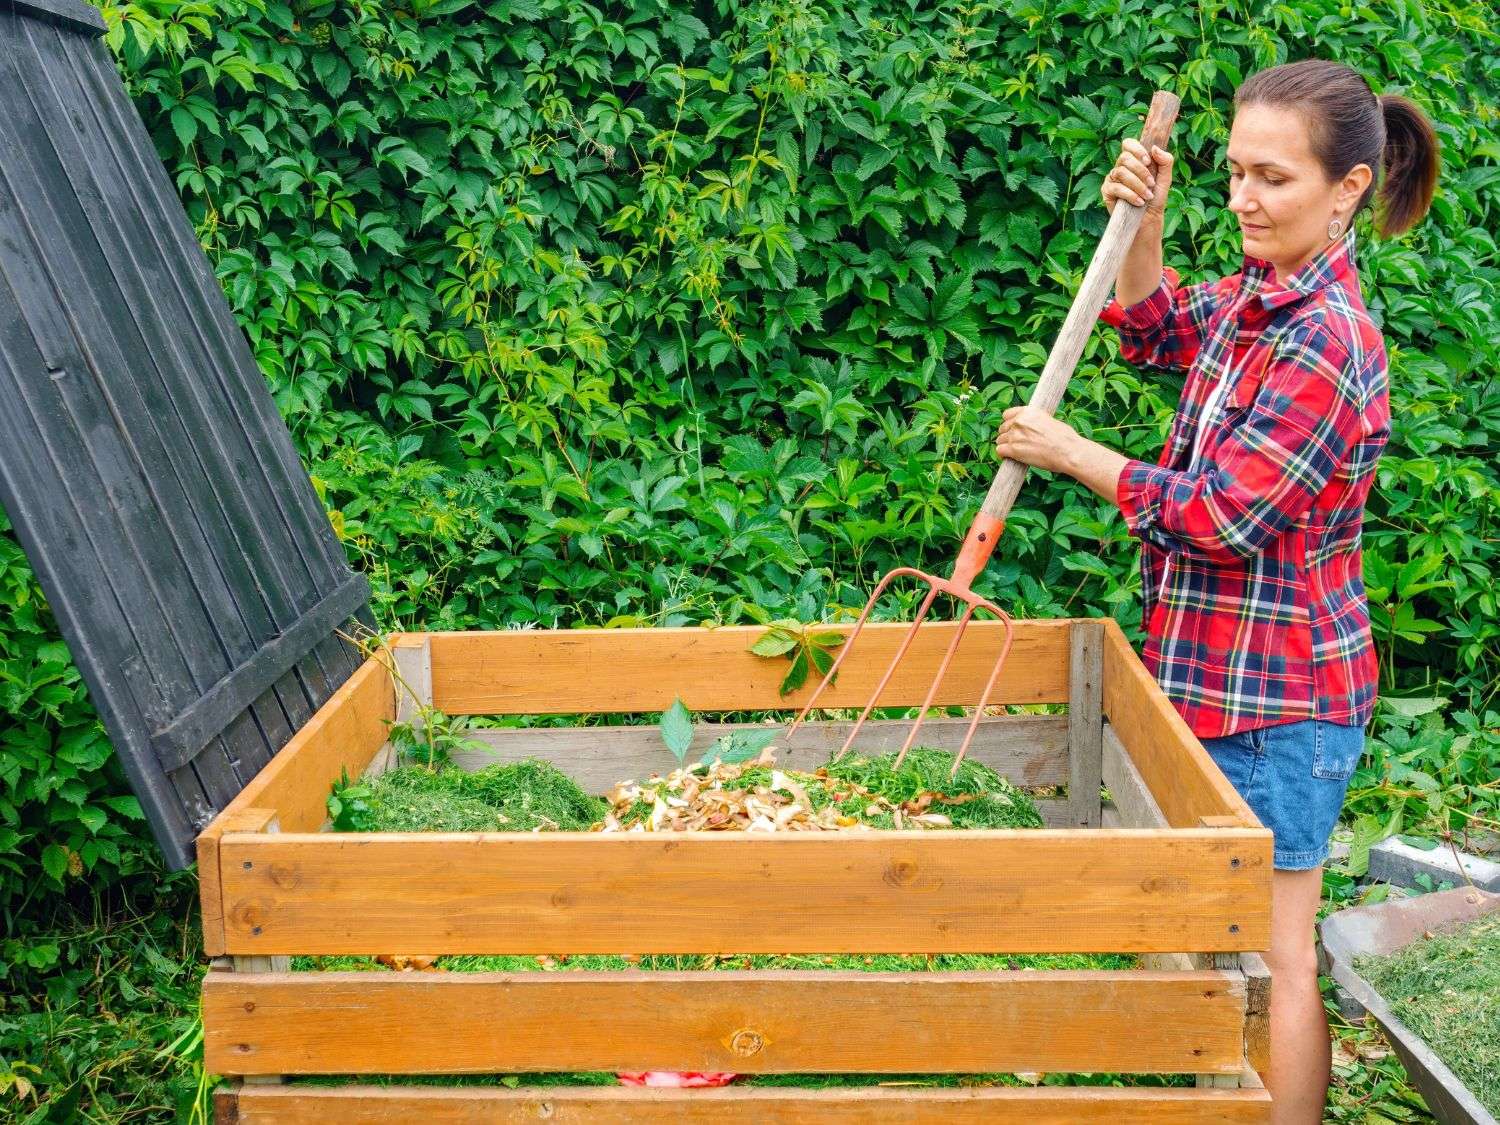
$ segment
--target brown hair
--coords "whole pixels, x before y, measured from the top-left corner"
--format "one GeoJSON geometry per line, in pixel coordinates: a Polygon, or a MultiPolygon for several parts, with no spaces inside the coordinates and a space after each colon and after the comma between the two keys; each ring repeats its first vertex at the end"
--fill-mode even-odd
{"type": "Polygon", "coordinates": [[[1360,162],[1368,165],[1374,175],[1350,219],[1359,213],[1379,191],[1377,230],[1383,236],[1399,235],[1412,227],[1428,212],[1439,171],[1438,142],[1433,127],[1419,107],[1405,97],[1386,93],[1377,97],[1361,74],[1343,64],[1321,59],[1308,59],[1264,69],[1250,76],[1234,94],[1235,109],[1254,104],[1297,108],[1309,123],[1311,148],[1330,182],[1338,181],[1360,162]]]}

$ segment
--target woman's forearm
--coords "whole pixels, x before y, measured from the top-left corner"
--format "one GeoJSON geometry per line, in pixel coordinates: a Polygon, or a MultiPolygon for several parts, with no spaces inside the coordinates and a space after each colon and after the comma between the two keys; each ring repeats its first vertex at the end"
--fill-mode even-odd
{"type": "Polygon", "coordinates": [[[1078,436],[1075,443],[1071,443],[1063,471],[1085,485],[1102,498],[1112,503],[1117,503],[1117,488],[1120,475],[1129,463],[1129,458],[1094,441],[1078,436]]]}
{"type": "Polygon", "coordinates": [[[1148,210],[1117,275],[1115,294],[1120,306],[1127,308],[1149,296],[1159,285],[1163,274],[1162,227],[1161,217],[1153,214],[1148,210]]]}
{"type": "Polygon", "coordinates": [[[1029,405],[1008,408],[1004,413],[996,442],[996,451],[1001,457],[1010,458],[1034,467],[1071,476],[1111,503],[1117,503],[1117,482],[1131,459],[1107,447],[1084,437],[1066,423],[1038,407],[1029,405]]]}

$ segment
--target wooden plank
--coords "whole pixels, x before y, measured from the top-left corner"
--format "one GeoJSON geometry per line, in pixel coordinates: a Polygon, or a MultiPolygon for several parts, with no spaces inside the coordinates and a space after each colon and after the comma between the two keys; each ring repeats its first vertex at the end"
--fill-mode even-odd
{"type": "MultiPolygon", "coordinates": [[[[395,697],[395,722],[410,724],[417,730],[422,729],[424,708],[431,708],[431,665],[430,646],[424,634],[392,635],[388,640],[388,650],[381,653],[381,660],[391,667],[395,697]]],[[[361,773],[364,779],[373,780],[397,766],[400,760],[395,745],[387,740],[374,755],[361,773]]]]}
{"type": "Polygon", "coordinates": [[[1066,798],[1042,798],[1035,801],[1044,827],[1049,828],[1064,829],[1074,827],[1072,823],[1072,807],[1066,798]]]}
{"type": "Polygon", "coordinates": [[[1151,1088],[987,1088],[915,1089],[871,1087],[815,1090],[788,1088],[663,1089],[602,1087],[490,1088],[348,1086],[327,1088],[299,1086],[220,1090],[216,1095],[217,1121],[237,1125],[378,1125],[520,1125],[543,1120],[559,1125],[659,1125],[663,1122],[686,1125],[822,1125],[833,1120],[843,1125],[1116,1125],[1262,1125],[1270,1121],[1270,1099],[1264,1090],[1207,1091],[1151,1088]]]}
{"type": "Polygon", "coordinates": [[[1118,815],[1118,825],[1109,825],[1130,828],[1167,828],[1166,818],[1147,787],[1111,725],[1105,724],[1102,740],[1102,767],[1103,780],[1110,793],[1118,815]]]}
{"type": "Polygon", "coordinates": [[[389,670],[376,659],[370,659],[341,686],[326,703],[223,812],[218,819],[246,808],[265,808],[274,811],[284,831],[290,834],[317,830],[326,819],[326,801],[332,784],[343,771],[356,778],[385,741],[388,724],[394,717],[394,695],[389,670]]]}
{"type": "Polygon", "coordinates": [[[152,733],[152,747],[166,770],[177,769],[191,761],[211,739],[264,693],[272,688],[287,668],[295,665],[325,641],[332,631],[369,600],[369,582],[361,575],[351,575],[290,626],[212,684],[194,702],[152,733]]]}
{"type": "Polygon", "coordinates": [[[432,707],[432,662],[430,641],[425,635],[414,634],[402,638],[402,642],[391,647],[391,655],[394,661],[396,678],[396,722],[420,725],[423,710],[432,707]]]}
{"type": "MultiPolygon", "coordinates": [[[[1249,991],[1240,970],[1240,953],[1215,953],[1199,955],[1207,966],[1226,972],[1232,972],[1240,983],[1242,991],[1249,991]]],[[[1200,1089],[1208,1087],[1232,1089],[1240,1086],[1240,1074],[1244,1069],[1242,1057],[1242,1066],[1232,1073],[1214,1072],[1199,1072],[1195,1082],[1200,1089]]],[[[1241,1049],[1245,1047],[1243,1024],[1241,1028],[1241,1049]]]]}
{"type": "Polygon", "coordinates": [[[1131,648],[1117,622],[1105,621],[1104,678],[1104,711],[1149,790],[1173,827],[1195,827],[1203,815],[1235,816],[1245,827],[1260,827],[1251,810],[1220,771],[1131,648]]]}
{"type": "Polygon", "coordinates": [[[548,973],[208,973],[204,985],[205,1067],[215,1074],[430,1074],[648,1070],[730,1071],[740,1073],[1004,1073],[1013,1071],[1237,1074],[1243,1067],[1244,980],[1240,974],[1055,971],[865,973],[854,971],[564,972],[548,973]]]}
{"type": "MultiPolygon", "coordinates": [[[[291,969],[291,957],[283,955],[275,956],[235,956],[228,958],[229,968],[214,970],[221,976],[232,976],[236,974],[268,974],[272,973],[289,974],[291,969]]],[[[282,1081],[281,1073],[259,1073],[253,1076],[246,1076],[245,1082],[255,1084],[276,1084],[282,1081]]],[[[254,830],[274,833],[279,831],[279,824],[273,815],[262,827],[254,830]]]]}
{"type": "Polygon", "coordinates": [[[222,956],[226,952],[219,850],[219,840],[224,831],[261,832],[274,820],[274,812],[266,809],[244,808],[221,814],[196,840],[204,953],[209,958],[222,956]]]}
{"type": "MultiPolygon", "coordinates": [[[[757,625],[715,628],[677,628],[445,632],[432,634],[433,703],[447,714],[619,713],[666,710],[676,697],[696,712],[799,708],[812,694],[816,681],[783,698],[777,689],[788,668],[785,660],[755,656],[748,647],[766,631],[757,625]]],[[[1063,702],[1067,700],[1068,621],[1015,621],[1014,643],[991,698],[992,704],[1063,702]]],[[[867,625],[836,681],[819,700],[832,709],[865,705],[910,626],[878,623],[867,625]]],[[[938,706],[975,704],[995,665],[1005,635],[1000,621],[972,621],[933,703],[938,706]]],[[[884,706],[917,706],[923,701],[956,626],[953,622],[935,622],[922,627],[881,698],[884,706]]],[[[828,631],[848,634],[849,625],[828,625],[828,631]]]]}
{"type": "MultiPolygon", "coordinates": [[[[3,443],[41,471],[0,472],[0,492],[34,560],[47,593],[153,829],[173,866],[191,859],[193,837],[289,735],[277,720],[269,686],[280,677],[255,650],[269,644],[286,664],[315,629],[298,629],[299,612],[351,577],[346,561],[165,172],[104,48],[7,9],[0,13],[7,49],[0,52],[0,194],[7,202],[0,220],[1,322],[0,382],[12,367],[22,380],[0,415],[0,437],[19,424],[26,440],[3,443]],[[224,381],[222,367],[199,344],[207,318],[185,316],[178,278],[206,274],[224,333],[236,341],[241,379],[232,400],[213,393],[224,381]],[[275,445],[289,468],[268,489],[254,490],[254,457],[275,445]],[[276,529],[276,504],[296,493],[309,515],[298,534],[276,529]],[[235,411],[250,396],[260,401],[258,422],[246,432],[235,411]],[[321,565],[301,572],[284,562],[312,552],[321,565]],[[34,333],[34,347],[15,346],[34,333]]],[[[66,12],[71,5],[49,0],[35,7],[66,12]]]]}
{"type": "Polygon", "coordinates": [[[10,4],[20,13],[53,21],[66,30],[85,34],[90,37],[102,35],[107,27],[98,9],[83,0],[10,0],[10,4]]]}
{"type": "MultiPolygon", "coordinates": [[[[1114,801],[1107,807],[1103,822],[1105,827],[1166,828],[1166,820],[1111,727],[1106,723],[1103,736],[1103,780],[1114,801]]],[[[1142,955],[1140,963],[1143,969],[1150,971],[1193,971],[1199,967],[1189,954],[1181,952],[1156,952],[1142,955]]]]}
{"type": "MultiPolygon", "coordinates": [[[[654,725],[483,729],[469,733],[484,748],[454,752],[453,761],[461,768],[470,770],[537,757],[561,768],[590,793],[604,793],[620,781],[666,772],[678,765],[654,725]]],[[[1025,788],[1066,784],[1068,717],[1045,715],[1006,715],[982,718],[967,755],[1025,788]]],[[[852,722],[811,721],[800,726],[790,740],[779,739],[778,764],[800,770],[821,767],[843,744],[852,722]]],[[[868,755],[898,750],[911,726],[909,720],[875,720],[866,723],[859,738],[859,751],[868,755]]],[[[927,718],[922,724],[918,737],[923,746],[957,751],[971,721],[965,718],[927,718]]],[[[696,723],[687,761],[703,755],[721,735],[737,729],[755,729],[755,724],[696,723]]]]}
{"type": "MultiPolygon", "coordinates": [[[[1254,1074],[1254,1084],[1259,1085],[1263,1076],[1270,1074],[1270,1003],[1273,984],[1272,975],[1260,952],[1245,952],[1240,955],[1241,969],[1247,980],[1247,1005],[1245,1031],[1247,1068],[1254,1074]]],[[[1241,1085],[1246,1085],[1246,1080],[1242,1079],[1241,1085]]]]}
{"type": "Polygon", "coordinates": [[[1102,662],[1103,626],[1093,620],[1073,623],[1070,639],[1069,743],[1071,827],[1100,827],[1102,812],[1100,790],[1102,779],[1102,662]]]}
{"type": "Polygon", "coordinates": [[[234,953],[424,953],[1127,952],[1261,949],[1269,940],[1270,838],[1262,831],[1223,829],[1161,831],[1043,830],[834,833],[380,834],[224,835],[220,842],[227,942],[234,953]]]}

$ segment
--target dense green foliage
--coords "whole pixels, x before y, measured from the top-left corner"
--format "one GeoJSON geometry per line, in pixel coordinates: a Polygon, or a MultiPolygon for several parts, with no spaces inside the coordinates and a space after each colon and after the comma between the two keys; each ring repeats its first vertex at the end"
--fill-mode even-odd
{"type": "MultiPolygon", "coordinates": [[[[1177,192],[1168,216],[1168,260],[1192,279],[1238,266],[1238,233],[1223,207],[1228,99],[1244,74],[1290,57],[1335,56],[1421,103],[1437,123],[1446,163],[1433,216],[1404,239],[1359,245],[1364,292],[1391,345],[1394,429],[1368,519],[1366,569],[1388,694],[1443,703],[1383,725],[1353,788],[1366,835],[1495,820],[1500,616],[1496,603],[1500,339],[1494,230],[1500,229],[1500,60],[1490,2],[1435,2],[1002,0],[945,7],[801,0],[596,6],[571,0],[328,2],[146,0],[106,6],[111,46],[355,563],[371,576],[382,623],[443,628],[815,619],[861,602],[870,580],[897,560],[944,568],[986,484],[996,421],[1033,383],[1103,223],[1097,183],[1155,85],[1182,94],[1177,192]]],[[[41,972],[30,936],[40,900],[77,899],[157,862],[32,575],[8,530],[0,534],[0,907],[6,917],[0,972],[41,972]]],[[[1135,549],[1113,511],[1077,485],[1032,477],[981,589],[1022,616],[1107,612],[1135,625],[1135,549]]],[[[1149,460],[1164,438],[1178,386],[1123,366],[1107,330],[1090,343],[1062,414],[1088,434],[1149,460]]]]}

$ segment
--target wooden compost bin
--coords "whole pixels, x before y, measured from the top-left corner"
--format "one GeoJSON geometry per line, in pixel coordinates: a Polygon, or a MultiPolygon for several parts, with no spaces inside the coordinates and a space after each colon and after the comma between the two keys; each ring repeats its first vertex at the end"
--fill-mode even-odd
{"type": "MultiPolygon", "coordinates": [[[[750,654],[757,627],[406,634],[363,666],[199,837],[205,946],[213,961],[202,991],[207,1070],[237,1080],[217,1094],[218,1119],[244,1123],[597,1121],[1263,1122],[1270,1118],[1266,1090],[1268,975],[1255,951],[1268,947],[1271,839],[1177,715],[1112,620],[1019,621],[995,703],[1068,703],[1068,714],[986,717],[970,753],[1022,786],[1068,786],[1069,799],[1043,802],[1045,830],[755,834],[327,833],[325,801],[334,780],[384,768],[388,723],[413,711],[388,669],[391,657],[414,692],[448,715],[660,712],[679,696],[696,713],[785,709],[807,696],[777,694],[786,663],[750,654]],[[289,972],[289,954],[970,953],[1143,953],[1145,966],[1129,971],[841,972],[796,971],[429,973],[289,972]],[[1195,1087],[713,1089],[289,1084],[291,1075],[439,1075],[651,1069],[786,1073],[1082,1072],[1197,1075],[1195,1087]]],[[[653,726],[486,730],[484,761],[548,758],[593,790],[673,765],[653,726]]],[[[871,625],[829,695],[832,709],[863,703],[904,627],[871,625]]],[[[976,699],[1000,640],[998,623],[972,624],[937,703],[976,699]]],[[[926,625],[881,705],[917,706],[949,638],[951,625],[926,625]]],[[[807,768],[823,762],[848,723],[808,724],[781,762],[807,768]]],[[[956,748],[965,719],[936,719],[923,726],[922,744],[956,748]]],[[[898,746],[905,721],[880,721],[860,743],[866,753],[898,746]]],[[[717,735],[700,723],[695,751],[717,735]]]]}

